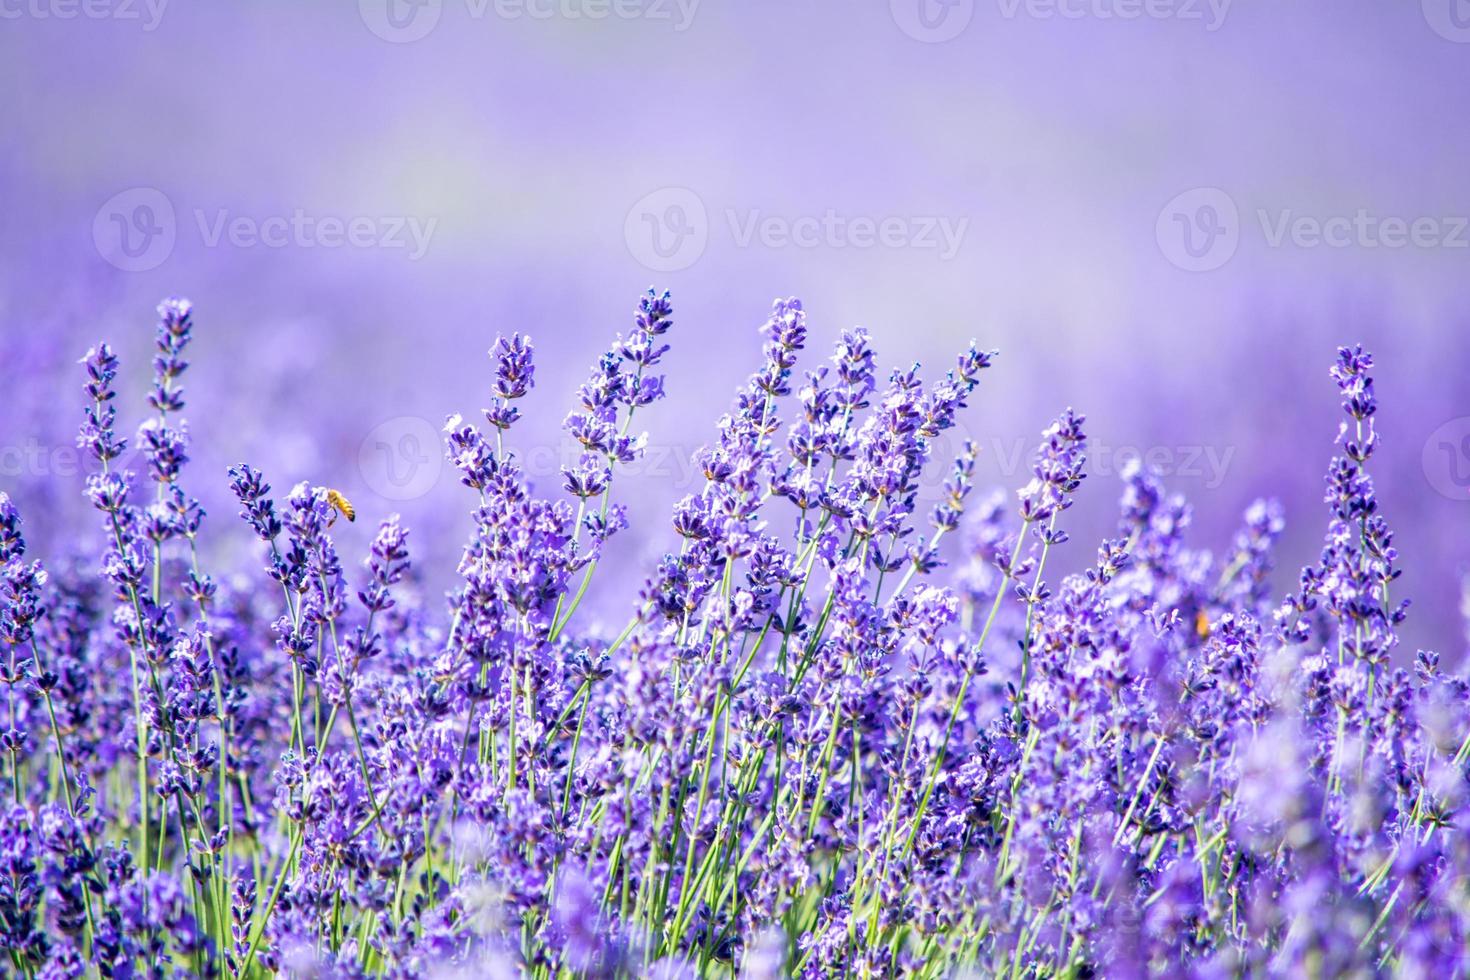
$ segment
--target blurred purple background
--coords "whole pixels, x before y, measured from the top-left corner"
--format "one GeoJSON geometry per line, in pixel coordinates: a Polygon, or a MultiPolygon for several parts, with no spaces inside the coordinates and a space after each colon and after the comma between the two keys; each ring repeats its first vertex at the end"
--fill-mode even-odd
{"type": "MultiPolygon", "coordinates": [[[[1470,521],[1470,128],[1470,4],[1460,0],[866,0],[862,3],[701,0],[367,0],[312,4],[126,0],[0,0],[0,77],[8,93],[0,160],[0,484],[26,503],[29,535],[55,555],[89,526],[72,438],[80,413],[78,355],[104,337],[124,355],[127,429],[140,418],[157,299],[174,292],[195,300],[197,329],[186,399],[196,455],[184,483],[211,506],[216,545],[244,544],[224,494],[226,465],[248,459],[282,491],[301,478],[340,487],[358,506],[352,555],[389,511],[406,515],[420,562],[452,570],[469,501],[440,459],[436,433],[450,411],[474,418],[489,399],[488,349],[497,331],[529,331],[540,349],[536,388],[515,442],[548,491],[570,450],[557,429],[583,376],[650,282],[675,291],[669,398],[644,416],[654,451],[615,492],[636,515],[617,557],[631,570],[668,544],[667,506],[697,485],[688,461],[759,356],[755,330],[774,295],[801,295],[811,316],[813,365],[842,327],[868,326],[885,367],[921,360],[938,374],[971,337],[1003,354],[973,401],[965,429],[983,445],[982,483],[1016,487],[1025,481],[1023,447],[1067,404],[1087,413],[1096,445],[1093,474],[1070,521],[1074,567],[1113,526],[1119,456],[1143,450],[1196,505],[1195,544],[1223,547],[1254,496],[1279,495],[1290,521],[1278,587],[1317,552],[1325,519],[1320,495],[1339,412],[1327,371],[1336,343],[1364,342],[1377,353],[1382,448],[1374,471],[1407,568],[1400,592],[1417,600],[1406,641],[1458,656],[1464,644],[1457,610],[1470,521]]],[[[621,603],[642,573],[602,584],[621,603]]]]}

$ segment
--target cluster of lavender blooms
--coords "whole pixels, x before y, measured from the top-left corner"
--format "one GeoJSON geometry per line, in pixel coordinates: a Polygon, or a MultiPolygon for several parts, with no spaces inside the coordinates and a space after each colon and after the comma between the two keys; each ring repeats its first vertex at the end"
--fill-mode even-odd
{"type": "Polygon", "coordinates": [[[1191,508],[1138,467],[1124,473],[1119,526],[1086,572],[1047,582],[1087,469],[1084,418],[1068,410],[1043,432],[1029,483],[1015,496],[972,500],[975,448],[960,452],[937,507],[920,511],[918,478],[995,355],[972,347],[941,380],[925,382],[914,367],[881,376],[866,333],[845,332],[830,359],[798,373],[808,336],[801,303],[779,300],[762,328],[763,358],[698,459],[705,481],[671,515],[679,545],[648,574],[627,624],[605,628],[582,610],[608,539],[626,528],[616,477],[644,448],[633,417],[663,395],[671,300],[649,291],[628,332],[597,360],[564,426],[584,451],[558,488],[532,487],[517,464],[516,425],[536,374],[528,337],[498,339],[485,424],[451,417],[444,438],[474,522],[447,605],[424,600],[411,565],[408,529],[389,516],[352,570],[334,545],[335,495],[305,482],[280,495],[248,464],[228,473],[244,524],[208,528],[254,544],[227,550],[200,543],[206,517],[188,489],[183,377],[193,324],[187,301],[162,304],[146,419],[125,438],[114,399],[119,360],[105,343],[87,352],[81,444],[96,462],[85,489],[98,514],[93,559],[46,568],[28,557],[19,514],[0,492],[4,808],[0,815],[0,972],[23,978],[320,976],[761,977],[1464,975],[1470,947],[1470,687],[1429,652],[1395,653],[1407,603],[1392,594],[1399,562],[1368,471],[1378,443],[1370,355],[1345,347],[1332,370],[1346,412],[1327,479],[1326,545],[1290,595],[1273,600],[1269,580],[1283,516],[1269,501],[1251,506],[1232,549],[1219,557],[1186,544],[1191,508]],[[147,473],[118,470],[130,439],[147,473]]]}

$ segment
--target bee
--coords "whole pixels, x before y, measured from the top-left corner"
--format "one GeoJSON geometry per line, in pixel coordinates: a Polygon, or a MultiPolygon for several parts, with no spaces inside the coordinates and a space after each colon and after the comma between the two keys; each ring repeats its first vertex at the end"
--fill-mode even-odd
{"type": "Polygon", "coordinates": [[[1195,630],[1198,637],[1202,640],[1207,640],[1210,636],[1212,631],[1212,627],[1208,617],[1204,610],[1200,610],[1196,612],[1195,623],[1195,630]]]}
{"type": "Polygon", "coordinates": [[[333,511],[329,526],[334,523],[338,512],[350,522],[355,522],[355,509],[348,499],[336,489],[327,488],[327,500],[333,511]]]}

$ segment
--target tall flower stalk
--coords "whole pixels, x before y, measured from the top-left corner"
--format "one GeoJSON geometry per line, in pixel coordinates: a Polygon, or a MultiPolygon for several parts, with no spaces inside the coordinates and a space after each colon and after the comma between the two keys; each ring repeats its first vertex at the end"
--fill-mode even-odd
{"type": "Polygon", "coordinates": [[[494,341],[484,425],[451,415],[443,436],[472,522],[444,608],[425,594],[403,521],[363,499],[347,511],[376,523],[359,568],[338,553],[341,493],[304,481],[277,498],[264,472],[242,462],[227,474],[243,523],[231,548],[180,482],[190,452],[181,382],[196,325],[186,300],[160,305],[151,388],[130,471],[115,396],[120,361],[106,343],[88,352],[82,444],[96,464],[86,489],[103,520],[89,563],[41,562],[27,551],[17,500],[0,492],[0,779],[0,943],[5,971],[24,977],[368,975],[867,977],[1162,975],[1462,975],[1470,948],[1470,856],[1459,832],[1470,795],[1470,684],[1429,650],[1400,665],[1399,559],[1368,469],[1379,443],[1371,356],[1345,347],[1332,368],[1345,416],[1327,478],[1328,529],[1322,554],[1284,599],[1272,598],[1281,508],[1259,500],[1219,556],[1190,542],[1191,506],[1140,465],[1122,471],[1119,523],[1083,572],[1059,575],[1088,468],[1083,417],[1069,409],[1046,429],[1016,503],[974,496],[980,457],[972,441],[942,453],[996,355],[973,344],[936,380],[914,366],[883,372],[867,331],[843,330],[829,359],[812,364],[810,315],[798,299],[778,299],[759,328],[761,356],[696,461],[700,479],[677,503],[627,619],[598,620],[625,588],[607,581],[606,542],[627,527],[618,475],[646,450],[634,417],[688,377],[661,373],[675,333],[670,295],[649,290],[636,304],[631,329],[598,357],[563,426],[577,457],[548,488],[522,469],[522,414],[534,410],[537,350],[521,332],[494,341]]]}

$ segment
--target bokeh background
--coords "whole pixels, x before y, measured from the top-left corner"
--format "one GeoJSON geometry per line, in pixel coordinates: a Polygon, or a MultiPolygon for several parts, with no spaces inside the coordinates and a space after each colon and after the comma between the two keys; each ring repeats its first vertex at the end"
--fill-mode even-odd
{"type": "Polygon", "coordinates": [[[528,331],[539,347],[537,386],[516,439],[528,467],[554,493],[558,463],[572,452],[558,430],[579,382],[650,283],[673,289],[677,313],[666,401],[645,414],[652,452],[618,488],[636,518],[614,556],[626,573],[604,582],[602,603],[626,602],[650,556],[668,545],[667,507],[698,484],[688,462],[759,357],[755,331],[775,295],[803,297],[811,319],[813,364],[844,326],[868,326],[888,367],[919,360],[940,373],[971,338],[1003,352],[974,399],[963,432],[983,446],[982,483],[1014,488],[1025,481],[1026,445],[1067,404],[1087,413],[1095,446],[1092,475],[1070,520],[1074,568],[1113,527],[1120,459],[1143,452],[1196,507],[1195,544],[1223,548],[1252,498],[1279,496],[1289,516],[1280,586],[1319,548],[1325,517],[1320,494],[1339,414],[1327,370],[1337,343],[1365,342],[1377,353],[1383,446],[1374,472],[1407,569],[1399,591],[1416,599],[1405,642],[1461,655],[1460,582],[1470,550],[1470,127],[1470,3],[1456,0],[424,0],[210,3],[196,0],[0,0],[0,485],[22,501],[40,554],[59,555],[93,531],[72,438],[80,413],[78,356],[101,337],[125,357],[127,427],[141,419],[156,301],[174,292],[194,299],[198,332],[186,389],[195,460],[184,483],[209,506],[216,548],[245,546],[225,492],[224,468],[243,459],[263,467],[280,491],[302,478],[342,488],[362,514],[343,551],[358,554],[379,517],[403,512],[431,587],[453,571],[470,501],[440,459],[436,433],[450,411],[474,418],[490,398],[487,350],[498,331],[528,331]]]}

